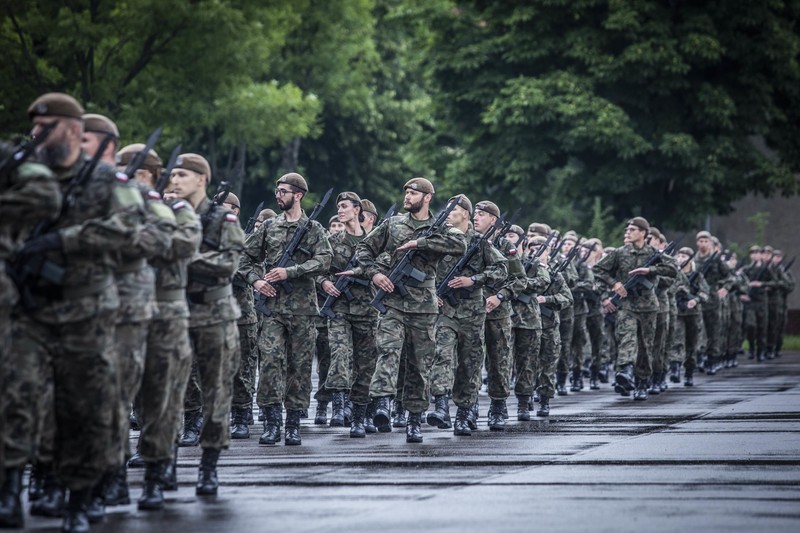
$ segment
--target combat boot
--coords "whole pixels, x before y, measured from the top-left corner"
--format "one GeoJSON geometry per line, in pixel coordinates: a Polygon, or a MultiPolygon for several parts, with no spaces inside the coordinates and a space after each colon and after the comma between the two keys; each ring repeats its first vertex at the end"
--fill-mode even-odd
{"type": "Polygon", "coordinates": [[[406,443],[422,443],[423,439],[421,431],[421,413],[409,413],[406,428],[406,443]]]}
{"type": "Polygon", "coordinates": [[[505,400],[498,400],[492,399],[491,402],[488,419],[488,425],[491,431],[504,431],[505,427],[505,420],[502,414],[505,400]]]}
{"type": "Polygon", "coordinates": [[[22,528],[24,525],[24,518],[21,499],[23,468],[7,468],[5,471],[5,477],[4,482],[0,491],[0,528],[22,528]]]}
{"type": "Polygon", "coordinates": [[[556,391],[559,396],[565,396],[569,394],[566,388],[567,373],[559,372],[556,377],[556,391]]]}
{"type": "Polygon", "coordinates": [[[661,391],[660,387],[660,383],[661,379],[659,374],[654,374],[651,378],[651,382],[650,387],[648,393],[654,395],[659,395],[661,391]]]}
{"type": "Polygon", "coordinates": [[[246,410],[247,414],[247,420],[246,424],[249,426],[255,424],[252,406],[252,398],[246,410]]]}
{"type": "Polygon", "coordinates": [[[349,397],[349,391],[344,391],[344,397],[343,420],[344,426],[348,426],[351,424],[353,404],[349,397]]]}
{"type": "Polygon", "coordinates": [[[128,459],[127,464],[128,468],[145,468],[145,463],[139,452],[138,443],[137,448],[134,454],[128,459]]]}
{"type": "Polygon", "coordinates": [[[536,413],[536,416],[541,417],[549,417],[550,411],[549,398],[545,397],[541,397],[539,402],[540,406],[536,413]]]}
{"type": "Polygon", "coordinates": [[[345,403],[344,395],[345,393],[341,391],[337,391],[332,394],[332,414],[330,420],[330,427],[344,427],[344,401],[345,403]]]}
{"type": "Polygon", "coordinates": [[[570,379],[570,392],[579,392],[583,387],[582,382],[582,378],[580,370],[573,370],[570,379]]]}
{"type": "Polygon", "coordinates": [[[666,379],[665,374],[662,374],[661,377],[659,384],[659,388],[660,392],[664,392],[668,389],[668,385],[666,379]]]}
{"type": "Polygon", "coordinates": [[[44,487],[44,481],[45,473],[38,462],[32,464],[28,485],[28,501],[31,502],[38,500],[43,495],[44,487]]]}
{"type": "Polygon", "coordinates": [[[65,501],[65,491],[57,479],[54,472],[51,464],[42,464],[41,466],[44,472],[44,489],[41,498],[31,504],[30,510],[30,514],[34,516],[41,516],[57,518],[63,516],[65,501]]]}
{"type": "Polygon", "coordinates": [[[647,380],[636,378],[635,383],[635,388],[634,392],[633,399],[637,401],[643,401],[647,400],[648,392],[648,384],[647,380]]]}
{"type": "Polygon", "coordinates": [[[299,430],[300,428],[300,418],[301,410],[295,409],[287,409],[285,438],[284,443],[288,446],[292,446],[301,445],[301,439],[299,430]]]}
{"type": "Polygon", "coordinates": [[[366,406],[364,422],[365,432],[368,433],[377,433],[377,429],[374,422],[373,418],[375,413],[375,401],[371,400],[366,406]]]}
{"type": "Polygon", "coordinates": [[[599,372],[599,379],[600,383],[606,384],[609,383],[609,376],[608,367],[607,363],[603,363],[600,368],[598,374],[599,372]]]}
{"type": "Polygon", "coordinates": [[[87,507],[87,517],[90,523],[98,523],[102,521],[105,516],[106,509],[105,498],[105,494],[106,488],[114,474],[114,471],[110,471],[105,474],[102,477],[92,489],[90,498],[87,507]]]}
{"type": "Polygon", "coordinates": [[[138,510],[158,510],[164,508],[163,481],[167,464],[169,460],[166,461],[162,461],[147,463],[145,469],[144,481],[142,493],[137,503],[138,510]]]}
{"type": "Polygon", "coordinates": [[[705,364],[705,373],[708,375],[715,375],[717,371],[716,361],[716,357],[709,356],[705,364]]]}
{"type": "Polygon", "coordinates": [[[689,387],[693,386],[693,371],[687,369],[684,374],[684,386],[689,387]]]}
{"type": "Polygon", "coordinates": [[[599,371],[596,369],[590,369],[590,390],[599,390],[600,388],[599,375],[599,371]]]}
{"type": "Polygon", "coordinates": [[[531,421],[529,406],[530,396],[517,396],[518,403],[517,412],[517,421],[531,421]]]}
{"type": "Polygon", "coordinates": [[[328,401],[320,401],[318,400],[315,414],[314,423],[316,425],[327,425],[327,411],[328,401]]]}
{"type": "Polygon", "coordinates": [[[198,473],[198,481],[196,485],[196,495],[201,496],[212,495],[216,495],[218,491],[217,463],[220,453],[220,449],[204,448],[202,455],[198,473]]]}
{"type": "Polygon", "coordinates": [[[478,398],[470,409],[468,414],[467,421],[468,427],[472,430],[477,430],[477,423],[479,416],[479,401],[478,398]]]}
{"type": "Polygon", "coordinates": [[[457,407],[457,409],[455,417],[455,421],[453,427],[455,436],[471,436],[471,429],[467,421],[469,416],[470,410],[466,408],[461,407],[457,407]]]}
{"type": "Polygon", "coordinates": [[[392,426],[396,428],[401,428],[406,427],[407,423],[406,412],[402,400],[394,400],[394,408],[392,422],[392,426]]]}
{"type": "Polygon", "coordinates": [[[434,400],[435,406],[435,410],[427,414],[427,424],[438,428],[439,429],[448,429],[452,427],[449,411],[449,398],[445,395],[437,395],[434,400]]]}
{"type": "Polygon", "coordinates": [[[755,353],[753,349],[750,349],[748,353],[748,359],[750,360],[754,360],[755,358],[755,353]]]}
{"type": "Polygon", "coordinates": [[[249,426],[247,424],[247,408],[234,407],[232,410],[232,415],[233,425],[231,429],[231,439],[248,439],[250,436],[249,426]]]}
{"type": "Polygon", "coordinates": [[[373,417],[373,421],[378,431],[384,433],[392,432],[392,424],[391,399],[388,395],[383,397],[374,398],[373,401],[375,411],[373,417]]]}
{"type": "Polygon", "coordinates": [[[164,471],[162,482],[162,487],[164,491],[178,491],[177,471],[178,445],[173,445],[173,458],[165,462],[164,471]]]}
{"type": "Polygon", "coordinates": [[[680,383],[680,364],[677,360],[670,363],[670,373],[669,378],[670,382],[675,383],[680,383]]]}
{"type": "Polygon", "coordinates": [[[179,441],[179,446],[186,447],[199,445],[201,428],[203,424],[203,416],[201,411],[184,412],[184,431],[179,441]]]}
{"type": "Polygon", "coordinates": [[[367,404],[353,404],[352,417],[350,425],[350,438],[364,438],[366,435],[364,420],[367,404]]]}
{"type": "Polygon", "coordinates": [[[259,444],[266,444],[273,445],[280,441],[281,435],[280,428],[282,420],[282,413],[280,405],[268,405],[265,411],[266,419],[264,422],[264,431],[259,439],[259,444]]]}
{"type": "Polygon", "coordinates": [[[108,481],[105,485],[104,498],[106,506],[126,505],[130,503],[129,490],[127,479],[127,469],[124,464],[109,473],[108,481]]]}
{"type": "Polygon", "coordinates": [[[616,385],[623,391],[621,392],[615,387],[615,390],[621,393],[627,391],[628,392],[632,391],[635,387],[635,381],[633,369],[633,365],[629,363],[622,366],[616,374],[615,379],[616,385]]]}
{"type": "Polygon", "coordinates": [[[64,519],[62,529],[63,533],[88,533],[89,529],[89,519],[87,513],[89,500],[91,496],[91,489],[83,489],[79,490],[70,490],[69,498],[64,515],[64,519]]]}

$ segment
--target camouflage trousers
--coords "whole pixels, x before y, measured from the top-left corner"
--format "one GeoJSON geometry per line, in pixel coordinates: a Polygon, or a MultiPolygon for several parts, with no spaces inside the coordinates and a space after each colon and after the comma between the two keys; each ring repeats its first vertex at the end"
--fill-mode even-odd
{"type": "Polygon", "coordinates": [[[570,306],[559,312],[560,317],[559,332],[561,340],[559,357],[557,363],[557,373],[562,374],[568,373],[570,368],[572,351],[572,342],[574,323],[574,307],[570,306]]]}
{"type": "Polygon", "coordinates": [[[730,303],[729,326],[727,333],[726,354],[731,357],[736,355],[742,347],[743,339],[743,307],[742,302],[738,299],[738,295],[734,295],[730,303]]]}
{"type": "Polygon", "coordinates": [[[766,351],[766,346],[768,327],[767,321],[768,317],[768,303],[765,297],[760,298],[752,298],[750,302],[745,306],[746,311],[745,318],[748,343],[751,352],[755,350],[756,354],[766,351]]]}
{"type": "Polygon", "coordinates": [[[517,398],[524,396],[532,396],[535,385],[534,361],[538,359],[541,346],[542,334],[541,330],[517,328],[512,328],[511,341],[514,357],[514,364],[516,376],[514,391],[517,398]]]}
{"type": "Polygon", "coordinates": [[[657,376],[662,376],[668,371],[668,365],[669,355],[667,351],[667,345],[669,321],[669,312],[658,312],[656,316],[656,328],[653,347],[652,364],[652,373],[657,376]]]}
{"type": "Polygon", "coordinates": [[[690,315],[679,315],[675,322],[675,335],[670,357],[671,362],[681,363],[686,370],[692,372],[697,368],[698,338],[701,327],[701,316],[698,314],[690,315]]]}
{"type": "MultiPolygon", "coordinates": [[[[6,369],[11,362],[9,358],[11,346],[11,321],[10,316],[11,310],[10,306],[0,304],[0,369],[6,369]]],[[[0,484],[4,481],[3,477],[5,472],[6,467],[4,459],[5,423],[5,396],[7,388],[5,382],[5,372],[0,370],[0,484]]],[[[0,274],[0,285],[6,291],[2,278],[5,274],[0,274]]],[[[2,264],[0,261],[0,268],[2,264]]]]}
{"type": "Polygon", "coordinates": [[[117,436],[119,403],[117,364],[113,349],[114,331],[114,312],[99,313],[89,319],[63,324],[44,324],[24,315],[15,315],[12,327],[12,345],[8,365],[4,365],[6,430],[4,436],[6,467],[20,467],[35,457],[38,434],[44,424],[45,414],[50,413],[52,430],[49,439],[57,476],[67,489],[78,490],[92,487],[109,468],[116,465],[117,449],[110,453],[110,444],[117,436]]]}
{"type": "Polygon", "coordinates": [[[599,371],[603,364],[608,363],[608,354],[603,350],[604,336],[604,319],[602,313],[590,313],[586,319],[586,324],[591,350],[591,359],[590,368],[594,371],[599,371]]]}
{"type": "Polygon", "coordinates": [[[537,358],[535,359],[534,374],[536,378],[537,388],[541,397],[548,398],[553,398],[555,394],[556,378],[555,374],[558,359],[561,352],[561,341],[559,328],[554,326],[549,328],[544,328],[541,333],[541,343],[537,358]]]}
{"type": "Polygon", "coordinates": [[[262,408],[272,405],[285,405],[286,410],[300,410],[309,408],[312,387],[311,372],[317,333],[313,316],[285,314],[275,312],[264,320],[259,340],[259,344],[262,358],[259,375],[259,384],[257,394],[257,403],[262,408]]]}
{"type": "Polygon", "coordinates": [[[369,392],[370,384],[374,373],[378,355],[375,341],[377,321],[374,316],[364,316],[339,313],[335,318],[330,319],[328,327],[328,337],[330,349],[330,365],[324,387],[329,391],[350,391],[350,399],[356,404],[366,404],[370,402],[369,392]]]}
{"type": "Polygon", "coordinates": [[[333,391],[325,387],[330,370],[331,360],[331,350],[329,336],[329,329],[327,323],[327,319],[323,320],[320,316],[314,319],[318,321],[316,328],[317,333],[315,345],[315,354],[318,379],[318,388],[313,398],[318,402],[331,402],[333,391]],[[321,326],[319,321],[323,321],[321,326]]]}
{"type": "Polygon", "coordinates": [[[140,417],[141,429],[139,440],[139,451],[143,459],[148,462],[162,461],[172,457],[174,443],[181,424],[183,400],[192,365],[192,350],[188,332],[188,318],[175,318],[167,320],[152,320],[148,333],[144,372],[137,404],[137,413],[140,417]]]}
{"type": "Polygon", "coordinates": [[[230,440],[229,422],[231,405],[233,376],[239,366],[239,345],[238,328],[234,319],[210,325],[189,328],[189,334],[193,355],[193,362],[196,366],[197,372],[196,376],[202,396],[203,424],[200,437],[201,448],[224,449],[228,447],[230,440]]]}
{"type": "Polygon", "coordinates": [[[435,350],[435,323],[438,315],[433,313],[403,313],[390,307],[386,314],[379,318],[376,335],[378,354],[378,358],[370,386],[370,398],[393,396],[402,398],[406,409],[412,413],[420,413],[426,409],[429,401],[427,387],[428,368],[434,358],[435,350]],[[404,358],[404,382],[398,395],[398,374],[404,358]]]}
{"type": "Polygon", "coordinates": [[[513,364],[511,345],[511,332],[512,328],[510,316],[499,319],[486,319],[485,324],[485,332],[486,354],[488,381],[488,396],[494,400],[506,400],[510,394],[510,380],[513,364]]]}
{"type": "Polygon", "coordinates": [[[618,349],[616,333],[616,314],[603,315],[603,326],[604,330],[603,341],[603,350],[606,356],[606,360],[613,368],[616,364],[618,353],[618,349]]]}
{"type": "Polygon", "coordinates": [[[478,398],[481,369],[484,357],[483,343],[485,314],[479,313],[474,318],[457,320],[440,315],[437,320],[435,332],[436,345],[433,363],[430,368],[430,391],[432,395],[450,395],[457,406],[467,408],[471,407],[478,398]]]}
{"type": "Polygon", "coordinates": [[[617,368],[630,364],[634,365],[636,377],[643,380],[649,379],[652,373],[652,357],[657,317],[657,312],[637,312],[622,308],[616,312],[616,323],[615,330],[618,349],[617,368]]]}
{"type": "Polygon", "coordinates": [[[721,350],[721,330],[719,305],[708,308],[704,307],[702,312],[706,338],[705,349],[705,353],[710,357],[716,358],[720,356],[721,350]]]}
{"type": "Polygon", "coordinates": [[[570,350],[569,368],[574,372],[580,373],[583,367],[584,353],[584,349],[588,338],[587,327],[587,314],[579,314],[574,316],[571,345],[570,350]]]}
{"type": "Polygon", "coordinates": [[[258,323],[247,324],[238,325],[240,345],[240,364],[233,380],[233,389],[232,408],[250,408],[255,394],[256,376],[259,358],[258,347],[258,323]]]}
{"type": "Polygon", "coordinates": [[[130,455],[129,434],[130,428],[129,415],[132,404],[140,388],[144,369],[149,321],[118,323],[115,328],[114,349],[116,354],[119,374],[119,413],[117,435],[111,445],[119,450],[118,466],[122,464],[130,455]]]}
{"type": "Polygon", "coordinates": [[[779,299],[778,295],[770,294],[768,299],[767,328],[767,332],[766,349],[769,351],[774,351],[779,337],[782,331],[783,324],[779,317],[782,313],[782,304],[779,299]]]}

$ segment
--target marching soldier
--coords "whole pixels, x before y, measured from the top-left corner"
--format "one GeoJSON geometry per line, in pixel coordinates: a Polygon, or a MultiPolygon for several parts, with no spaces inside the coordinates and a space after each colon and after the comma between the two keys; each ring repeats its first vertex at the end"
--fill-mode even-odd
{"type": "Polygon", "coordinates": [[[710,289],[703,276],[697,269],[692,257],[694,253],[690,247],[683,247],[678,252],[675,258],[677,263],[684,266],[677,276],[674,284],[677,304],[677,314],[674,349],[672,353],[673,361],[671,368],[670,380],[674,383],[680,383],[680,365],[684,366],[684,386],[694,386],[693,378],[697,365],[697,354],[699,331],[702,326],[701,317],[701,305],[709,296],[710,289]]]}
{"type": "Polygon", "coordinates": [[[696,236],[696,242],[698,251],[695,260],[698,270],[702,271],[711,291],[708,299],[702,306],[703,320],[706,338],[706,352],[707,360],[704,366],[706,373],[713,376],[716,372],[716,366],[721,356],[720,301],[726,297],[730,287],[729,270],[726,264],[721,261],[718,254],[714,255],[712,235],[707,231],[699,231],[696,236]],[[707,261],[712,263],[706,265],[707,261]]]}

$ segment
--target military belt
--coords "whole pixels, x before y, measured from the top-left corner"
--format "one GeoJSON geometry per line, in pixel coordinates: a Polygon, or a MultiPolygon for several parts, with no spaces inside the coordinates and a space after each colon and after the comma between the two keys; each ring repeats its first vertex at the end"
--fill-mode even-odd
{"type": "Polygon", "coordinates": [[[115,273],[118,274],[134,273],[144,269],[147,265],[145,258],[140,258],[132,261],[127,261],[123,263],[118,265],[115,269],[115,273]]]}
{"type": "Polygon", "coordinates": [[[212,290],[189,293],[187,295],[189,301],[196,304],[208,303],[232,295],[231,285],[229,284],[212,290]]]}
{"type": "Polygon", "coordinates": [[[157,289],[156,294],[156,301],[176,301],[185,300],[187,296],[185,288],[181,289],[157,289]]]}

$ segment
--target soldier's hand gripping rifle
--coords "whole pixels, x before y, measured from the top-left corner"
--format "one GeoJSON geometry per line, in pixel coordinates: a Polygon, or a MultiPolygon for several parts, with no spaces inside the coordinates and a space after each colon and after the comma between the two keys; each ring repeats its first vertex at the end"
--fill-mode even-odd
{"type": "MultiPolygon", "coordinates": [[[[426,274],[413,266],[412,261],[418,250],[416,248],[406,251],[402,258],[393,266],[387,275],[391,283],[395,286],[402,297],[407,296],[408,292],[406,287],[406,283],[423,283],[427,278],[426,274]]],[[[429,228],[416,236],[416,239],[427,238],[442,226],[443,226],[449,214],[458,203],[458,198],[454,198],[449,203],[445,209],[438,214],[429,228]]],[[[371,305],[384,315],[387,311],[383,301],[387,294],[383,289],[378,289],[371,303],[371,305]]]]}
{"type": "MultiPolygon", "coordinates": [[[[311,228],[313,222],[318,218],[328,201],[333,191],[333,187],[327,191],[322,200],[315,207],[304,223],[297,228],[291,240],[287,245],[278,261],[271,267],[276,268],[288,268],[296,264],[293,258],[294,254],[299,250],[307,252],[300,245],[303,238],[311,228]]],[[[255,309],[267,316],[272,315],[268,305],[268,297],[260,293],[256,293],[255,304],[255,309]]],[[[293,293],[293,285],[287,280],[283,280],[273,284],[278,288],[282,289],[287,295],[293,293]]]]}
{"type": "MultiPolygon", "coordinates": [[[[370,282],[368,280],[347,275],[349,276],[340,276],[334,284],[334,288],[350,302],[354,299],[351,290],[352,284],[359,284],[368,287],[370,282]]],[[[327,294],[323,305],[320,310],[320,315],[330,318],[336,318],[336,313],[331,309],[339,297],[327,294]]],[[[390,219],[397,212],[397,204],[393,204],[389,209],[381,220],[374,225],[377,229],[384,221],[390,219]]],[[[344,273],[355,268],[357,261],[354,253],[343,270],[344,273]]]]}
{"type": "MultiPolygon", "coordinates": [[[[644,275],[636,274],[631,276],[624,282],[623,286],[627,292],[631,292],[638,287],[641,286],[648,290],[652,289],[654,286],[644,275]]],[[[663,255],[671,255],[677,245],[676,241],[672,241],[661,251],[657,251],[652,254],[640,268],[648,268],[654,265],[660,261],[663,255]]],[[[611,303],[614,307],[618,307],[622,297],[615,292],[611,298],[611,303]]]]}
{"type": "Polygon", "coordinates": [[[13,171],[26,162],[29,157],[35,153],[36,148],[44,142],[57,125],[58,120],[43,126],[41,132],[33,138],[23,142],[12,149],[11,153],[0,165],[0,176],[5,176],[10,175],[13,171]]]}
{"type": "MultiPolygon", "coordinates": [[[[470,263],[481,247],[483,242],[491,241],[496,232],[505,226],[504,220],[500,216],[493,225],[482,235],[477,239],[473,239],[462,256],[450,269],[437,288],[436,293],[439,298],[446,299],[451,306],[456,306],[458,302],[455,289],[449,286],[449,282],[454,278],[462,274],[465,269],[468,268],[470,263]]],[[[458,290],[472,292],[475,290],[475,285],[458,290]]]]}

